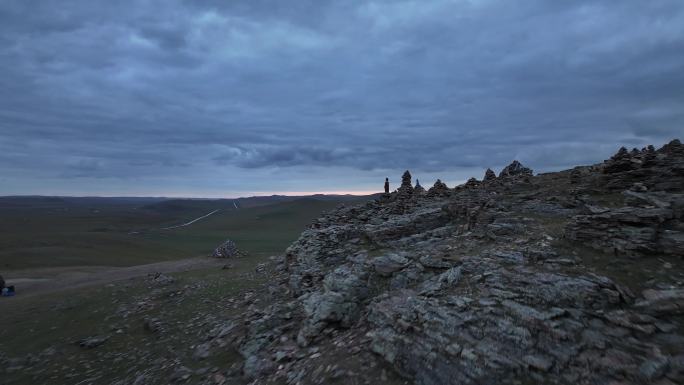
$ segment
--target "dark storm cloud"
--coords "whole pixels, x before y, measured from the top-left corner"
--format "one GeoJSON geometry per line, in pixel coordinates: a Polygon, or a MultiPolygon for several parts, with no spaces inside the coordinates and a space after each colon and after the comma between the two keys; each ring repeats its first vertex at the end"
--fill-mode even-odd
{"type": "Polygon", "coordinates": [[[343,2],[323,1],[121,1],[8,1],[0,3],[0,173],[3,177],[0,193],[105,192],[214,194],[286,189],[315,190],[334,174],[339,180],[326,186],[342,190],[371,188],[367,179],[411,168],[415,173],[461,180],[486,167],[500,167],[515,157],[542,171],[602,160],[620,145],[658,144],[681,135],[684,117],[684,6],[679,0],[644,1],[524,1],[466,0],[343,2]]]}

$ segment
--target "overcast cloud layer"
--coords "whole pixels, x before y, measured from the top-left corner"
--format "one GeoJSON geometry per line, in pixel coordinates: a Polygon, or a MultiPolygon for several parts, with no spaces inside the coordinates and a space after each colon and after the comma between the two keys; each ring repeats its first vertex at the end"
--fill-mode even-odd
{"type": "Polygon", "coordinates": [[[450,186],[471,176],[481,177],[486,166],[498,169],[516,158],[538,171],[556,170],[603,160],[621,146],[659,145],[684,133],[684,3],[680,0],[642,1],[519,0],[353,1],[294,0],[290,1],[210,1],[154,0],[140,1],[2,0],[0,10],[0,194],[235,196],[263,193],[379,190],[386,175],[396,184],[403,169],[410,169],[426,186],[441,176],[450,186]]]}

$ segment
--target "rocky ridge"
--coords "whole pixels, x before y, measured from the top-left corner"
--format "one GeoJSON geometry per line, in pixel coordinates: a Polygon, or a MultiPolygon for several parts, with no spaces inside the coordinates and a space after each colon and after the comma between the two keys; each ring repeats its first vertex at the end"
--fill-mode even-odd
{"type": "MultiPolygon", "coordinates": [[[[23,355],[0,350],[0,378],[7,383],[224,384],[673,384],[684,383],[684,283],[683,236],[684,146],[674,140],[660,149],[622,150],[603,163],[539,175],[515,161],[497,176],[489,169],[482,180],[473,179],[452,188],[439,181],[427,192],[411,185],[412,176],[406,171],[399,191],[358,206],[342,206],[314,221],[286,253],[267,262],[250,258],[234,258],[227,269],[196,277],[153,274],[137,284],[124,282],[102,289],[105,301],[94,309],[104,323],[93,330],[63,337],[44,350],[23,355]]],[[[55,315],[71,315],[73,303],[67,299],[54,307],[55,315]]],[[[228,242],[222,255],[231,255],[236,248],[228,242]]]]}
{"type": "Polygon", "coordinates": [[[632,384],[655,383],[666,385],[684,382],[684,194],[684,147],[676,139],[660,149],[623,150],[604,163],[534,176],[530,169],[515,161],[496,176],[489,169],[483,181],[472,180],[450,189],[439,180],[426,194],[413,194],[408,171],[399,191],[359,206],[343,206],[316,220],[280,259],[269,288],[270,306],[251,309],[236,319],[233,342],[245,359],[243,373],[257,383],[324,383],[509,384],[532,383],[567,384],[611,383],[632,384]]]}

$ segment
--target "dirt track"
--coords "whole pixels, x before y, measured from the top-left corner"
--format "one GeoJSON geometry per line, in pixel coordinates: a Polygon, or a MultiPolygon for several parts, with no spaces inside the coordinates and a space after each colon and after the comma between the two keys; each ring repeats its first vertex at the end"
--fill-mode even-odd
{"type": "Polygon", "coordinates": [[[205,257],[192,258],[126,267],[89,266],[31,269],[14,271],[5,275],[6,285],[16,285],[17,295],[10,300],[16,301],[45,293],[105,284],[112,282],[138,277],[157,272],[168,273],[193,270],[210,267],[216,267],[226,264],[224,260],[205,257]]]}

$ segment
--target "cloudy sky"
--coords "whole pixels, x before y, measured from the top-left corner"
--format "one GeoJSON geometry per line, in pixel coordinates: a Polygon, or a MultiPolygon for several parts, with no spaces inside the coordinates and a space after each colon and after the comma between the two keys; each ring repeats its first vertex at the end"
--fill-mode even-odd
{"type": "Polygon", "coordinates": [[[472,176],[481,177],[486,166],[498,170],[515,158],[538,171],[556,170],[603,160],[621,146],[659,145],[684,133],[684,3],[680,0],[571,0],[423,0],[407,1],[247,0],[243,1],[157,0],[134,1],[4,0],[0,1],[0,194],[121,195],[228,197],[256,194],[380,190],[386,175],[396,185],[403,170],[408,168],[427,186],[439,176],[451,186],[472,176]]]}

